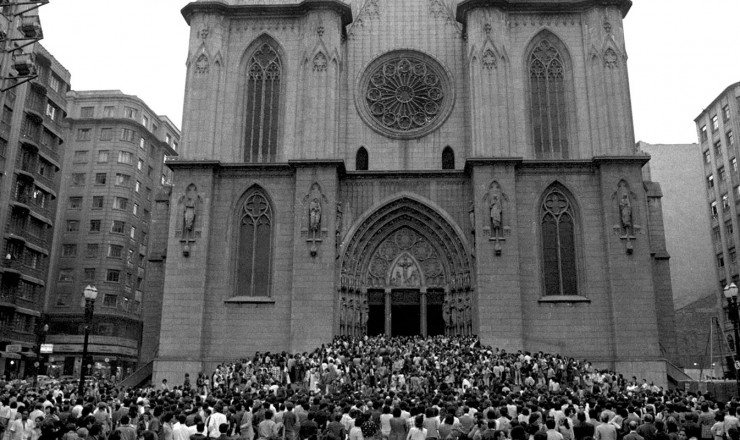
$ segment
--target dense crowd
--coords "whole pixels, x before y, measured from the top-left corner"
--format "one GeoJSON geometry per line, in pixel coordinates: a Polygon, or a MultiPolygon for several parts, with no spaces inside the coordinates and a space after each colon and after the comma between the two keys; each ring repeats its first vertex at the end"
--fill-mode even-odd
{"type": "Polygon", "coordinates": [[[633,377],[628,380],[614,372],[595,369],[589,362],[545,353],[507,352],[482,345],[473,337],[441,337],[427,338],[339,338],[309,353],[256,353],[253,357],[218,366],[212,374],[201,373],[193,380],[186,374],[183,386],[169,387],[166,380],[154,387],[126,390],[100,384],[88,387],[84,395],[77,395],[74,383],[50,383],[36,389],[17,383],[6,383],[0,399],[0,427],[6,440],[197,440],[238,438],[242,440],[659,440],[740,440],[737,412],[739,401],[713,402],[706,396],[666,390],[633,377]]]}

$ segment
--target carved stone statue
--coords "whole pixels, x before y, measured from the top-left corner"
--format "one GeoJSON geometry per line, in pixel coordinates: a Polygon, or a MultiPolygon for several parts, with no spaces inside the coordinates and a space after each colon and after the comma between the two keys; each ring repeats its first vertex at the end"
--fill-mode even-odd
{"type": "Polygon", "coordinates": [[[340,328],[342,327],[346,328],[347,320],[347,299],[344,297],[341,298],[340,313],[340,328]]]}
{"type": "Polygon", "coordinates": [[[454,298],[451,298],[449,302],[450,318],[450,335],[455,335],[457,332],[458,316],[458,312],[457,303],[454,298]]]}
{"type": "Polygon", "coordinates": [[[500,188],[497,183],[494,183],[489,194],[489,209],[492,232],[492,236],[498,234],[494,234],[494,231],[499,232],[502,227],[503,202],[500,188]]]}
{"type": "Polygon", "coordinates": [[[369,318],[369,307],[368,302],[366,298],[365,297],[362,301],[362,332],[364,335],[367,331],[369,318]]]}
{"type": "Polygon", "coordinates": [[[443,319],[445,326],[445,334],[447,334],[449,330],[451,319],[451,313],[449,297],[445,296],[442,309],[443,319]]]}
{"type": "Polygon", "coordinates": [[[629,190],[624,182],[621,182],[619,189],[619,210],[621,226],[625,229],[625,232],[629,231],[633,225],[633,213],[631,204],[631,200],[629,190]]]}
{"type": "Polygon", "coordinates": [[[199,197],[197,193],[197,187],[193,184],[191,184],[187,187],[183,201],[183,235],[189,235],[193,232],[196,219],[196,211],[199,197]]]}
{"type": "Polygon", "coordinates": [[[319,232],[321,228],[321,222],[322,210],[320,198],[316,197],[310,201],[309,210],[309,230],[313,232],[319,232]]]}

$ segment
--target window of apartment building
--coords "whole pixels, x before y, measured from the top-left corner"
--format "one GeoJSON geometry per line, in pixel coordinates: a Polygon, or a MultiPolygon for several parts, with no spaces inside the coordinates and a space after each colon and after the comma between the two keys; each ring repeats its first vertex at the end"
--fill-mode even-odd
{"type": "Polygon", "coordinates": [[[735,186],[735,191],[734,189],[736,199],[740,199],[740,184],[739,186],[735,186]]]}
{"type": "Polygon", "coordinates": [[[158,126],[157,125],[153,123],[152,126],[152,130],[151,128],[152,133],[156,134],[157,130],[158,130],[158,126]]]}
{"type": "Polygon", "coordinates": [[[176,152],[178,147],[178,142],[173,142],[173,148],[176,152]]]}
{"type": "Polygon", "coordinates": [[[96,269],[94,268],[85,268],[84,271],[84,280],[87,281],[94,281],[96,277],[96,269]]]}
{"type": "Polygon", "coordinates": [[[88,160],[88,150],[78,150],[74,152],[73,161],[76,163],[86,163],[88,160]]]}
{"type": "Polygon", "coordinates": [[[99,219],[91,219],[89,225],[89,232],[93,233],[102,231],[101,230],[101,220],[99,219]]]}
{"type": "Polygon", "coordinates": [[[24,264],[32,269],[36,269],[38,266],[40,260],[41,254],[37,252],[28,249],[24,253],[24,264]]]}
{"type": "Polygon", "coordinates": [[[721,196],[721,197],[723,209],[725,212],[729,209],[729,198],[727,194],[725,194],[721,196]]]}
{"type": "Polygon", "coordinates": [[[165,136],[165,142],[169,145],[171,145],[172,139],[171,135],[168,132],[165,136]]]}
{"type": "Polygon", "coordinates": [[[136,134],[134,130],[123,128],[121,134],[121,140],[130,142],[134,142],[134,141],[136,134]]]}
{"type": "Polygon", "coordinates": [[[139,145],[140,149],[145,150],[145,144],[146,146],[145,140],[142,136],[139,141],[139,145]]]}
{"type": "Polygon", "coordinates": [[[714,186],[714,177],[715,176],[711,175],[706,178],[707,182],[707,185],[708,189],[712,189],[714,186]]]}
{"type": "Polygon", "coordinates": [[[104,206],[104,196],[93,196],[92,201],[92,209],[102,209],[104,206]]]}
{"type": "Polygon", "coordinates": [[[62,249],[62,256],[65,257],[73,257],[77,256],[77,244],[63,244],[62,249]]]}
{"type": "Polygon", "coordinates": [[[92,118],[93,116],[94,107],[90,106],[85,106],[87,107],[81,107],[80,112],[80,117],[83,118],[92,118]]]}
{"type": "Polygon", "coordinates": [[[58,112],[58,111],[57,107],[53,104],[49,102],[47,102],[45,113],[52,121],[56,120],[58,112]]]}
{"type": "Polygon", "coordinates": [[[135,192],[140,192],[141,186],[141,182],[137,180],[135,183],[135,192]]]}
{"type": "Polygon", "coordinates": [[[153,168],[152,166],[148,166],[147,172],[147,176],[150,177],[151,177],[153,172],[153,168]]]}
{"type": "Polygon", "coordinates": [[[114,233],[119,233],[123,234],[124,232],[125,226],[125,222],[117,220],[113,220],[115,221],[112,221],[111,232],[114,233]]]}
{"type": "Polygon", "coordinates": [[[127,209],[128,202],[128,198],[118,197],[114,197],[113,205],[113,209],[123,210],[127,209]]]}
{"type": "Polygon", "coordinates": [[[716,218],[718,215],[718,211],[717,202],[715,201],[710,203],[710,208],[712,216],[712,217],[716,218]]]}
{"type": "Polygon", "coordinates": [[[99,244],[95,243],[88,243],[86,249],[86,254],[87,258],[94,258],[98,256],[99,250],[99,244]]]}
{"type": "Polygon", "coordinates": [[[726,180],[726,172],[724,168],[725,167],[721,167],[719,168],[718,169],[718,178],[721,182],[722,181],[726,180]]]}
{"type": "Polygon", "coordinates": [[[90,128],[79,128],[77,131],[77,140],[80,141],[86,141],[90,140],[91,130],[90,128]]]}
{"type": "MultiPolygon", "coordinates": [[[[130,248],[129,247],[127,254],[127,263],[131,266],[133,266],[134,260],[134,250],[130,248]]],[[[130,285],[133,279],[133,277],[131,273],[127,273],[127,284],[130,285]]]]}
{"type": "Polygon", "coordinates": [[[139,206],[139,204],[135,203],[133,205],[133,214],[136,216],[138,216],[139,206]]]}
{"type": "Polygon", "coordinates": [[[115,107],[113,106],[104,106],[103,111],[103,116],[106,117],[113,117],[115,112],[115,107]]]}
{"type": "Polygon", "coordinates": [[[729,105],[724,105],[722,108],[723,121],[728,121],[730,117],[730,110],[729,105]]]}
{"type": "Polygon", "coordinates": [[[109,282],[116,282],[116,283],[120,282],[120,270],[110,269],[108,269],[106,275],[106,281],[109,282]]]}
{"type": "Polygon", "coordinates": [[[113,129],[111,128],[105,127],[107,128],[101,128],[100,136],[100,140],[103,141],[111,141],[113,138],[113,129]]]}
{"type": "Polygon", "coordinates": [[[712,116],[711,120],[712,130],[713,132],[719,129],[719,120],[717,115],[716,114],[712,116]]]}
{"type": "Polygon", "coordinates": [[[144,166],[144,161],[140,158],[139,157],[137,164],[137,169],[140,171],[142,171],[144,166]]]}
{"type": "Polygon", "coordinates": [[[57,306],[69,306],[71,294],[68,292],[59,292],[56,303],[57,306]]]}
{"type": "Polygon", "coordinates": [[[109,159],[109,151],[107,150],[101,150],[99,151],[98,152],[98,157],[97,162],[100,163],[107,163],[109,159]]]}
{"type": "MultiPolygon", "coordinates": [[[[130,234],[129,234],[131,239],[135,239],[136,237],[136,228],[135,226],[131,226],[130,229],[130,234]]],[[[132,250],[131,252],[133,252],[132,250]]]]}
{"type": "Polygon", "coordinates": [[[725,224],[725,226],[726,232],[729,237],[732,237],[734,231],[732,223],[732,221],[727,221],[725,224]]]}
{"type": "Polygon", "coordinates": [[[119,151],[118,158],[118,163],[131,164],[133,161],[133,155],[131,152],[123,151],[119,151]]]}
{"type": "Polygon", "coordinates": [[[70,282],[74,281],[73,270],[74,269],[60,269],[59,274],[58,280],[61,282],[70,282]]]}
{"type": "Polygon", "coordinates": [[[95,184],[98,185],[105,185],[107,180],[107,173],[96,173],[95,178],[95,184]]]}
{"type": "Polygon", "coordinates": [[[730,159],[730,164],[733,172],[737,172],[738,170],[738,168],[737,159],[734,157],[730,159]]]}
{"type": "Polygon", "coordinates": [[[151,196],[152,192],[151,188],[148,188],[147,186],[145,193],[146,191],[146,200],[151,200],[151,196]]]}
{"type": "Polygon", "coordinates": [[[144,209],[143,212],[143,220],[145,223],[149,221],[150,213],[147,209],[144,209]]]}
{"type": "Polygon", "coordinates": [[[66,223],[66,231],[69,232],[78,232],[79,230],[79,221],[77,220],[67,220],[66,223]]]}
{"type": "Polygon", "coordinates": [[[103,300],[103,307],[114,308],[117,306],[117,302],[118,296],[114,294],[105,294],[103,300]]]}
{"type": "Polygon", "coordinates": [[[121,258],[122,256],[123,246],[120,245],[110,244],[108,249],[108,253],[107,256],[113,258],[121,258]]]}
{"type": "Polygon", "coordinates": [[[706,141],[708,138],[707,128],[706,125],[705,125],[701,127],[700,132],[701,139],[702,141],[706,141]]]}
{"type": "Polygon", "coordinates": [[[71,176],[71,184],[75,186],[81,186],[85,184],[85,173],[72,173],[71,176]]]}
{"type": "Polygon", "coordinates": [[[145,115],[143,115],[142,118],[142,125],[147,128],[149,127],[149,118],[145,115]]]}
{"type": "Polygon", "coordinates": [[[713,228],[713,236],[715,241],[720,241],[721,239],[721,234],[719,226],[717,226],[713,228]]]}
{"type": "Polygon", "coordinates": [[[61,86],[62,82],[60,78],[56,75],[52,74],[49,79],[49,86],[53,91],[62,93],[61,92],[61,86]]]}
{"type": "Polygon", "coordinates": [[[737,258],[736,251],[737,250],[733,249],[729,251],[730,259],[731,263],[733,263],[733,264],[737,262],[737,258]]]}
{"type": "Polygon", "coordinates": [[[125,107],[124,110],[124,115],[126,118],[133,119],[137,119],[137,115],[138,113],[137,109],[130,107],[125,107]]]}
{"type": "Polygon", "coordinates": [[[82,209],[83,197],[69,197],[68,205],[68,209],[82,209]]]}
{"type": "Polygon", "coordinates": [[[729,146],[734,145],[734,134],[732,130],[731,130],[726,133],[726,137],[727,145],[729,146]]]}
{"type": "Polygon", "coordinates": [[[116,175],[115,184],[119,186],[128,186],[130,183],[131,176],[130,176],[126,174],[116,173],[116,175]]]}
{"type": "Polygon", "coordinates": [[[717,257],[717,263],[718,267],[722,268],[725,264],[723,255],[722,254],[718,254],[717,257]]]}
{"type": "Polygon", "coordinates": [[[722,154],[722,150],[721,141],[716,141],[714,144],[715,155],[719,158],[722,154]]]}
{"type": "Polygon", "coordinates": [[[706,150],[703,152],[704,162],[707,164],[711,163],[711,158],[710,151],[708,150],[706,150]]]}

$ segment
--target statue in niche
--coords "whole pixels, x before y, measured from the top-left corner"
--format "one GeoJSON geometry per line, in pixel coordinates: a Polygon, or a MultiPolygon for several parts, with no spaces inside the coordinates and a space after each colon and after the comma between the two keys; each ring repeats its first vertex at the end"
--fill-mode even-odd
{"type": "MultiPolygon", "coordinates": [[[[335,233],[336,237],[335,241],[335,245],[337,249],[340,247],[341,243],[343,224],[343,204],[340,200],[336,205],[336,218],[335,233]]],[[[340,256],[337,254],[337,258],[340,256]]]]}
{"type": "Polygon", "coordinates": [[[309,207],[309,230],[314,233],[319,231],[321,226],[321,219],[322,211],[321,202],[318,197],[311,199],[309,207]]]}
{"type": "Polygon", "coordinates": [[[362,303],[363,318],[362,321],[362,333],[366,333],[368,327],[369,315],[369,307],[368,302],[366,298],[363,298],[362,303]]]}
{"type": "Polygon", "coordinates": [[[475,233],[476,228],[475,219],[475,207],[473,203],[471,203],[469,209],[469,218],[471,226],[471,231],[474,235],[475,233]]]}
{"type": "Polygon", "coordinates": [[[192,244],[195,243],[196,239],[200,234],[196,228],[200,211],[201,198],[198,193],[196,185],[191,183],[186,189],[184,195],[178,200],[181,207],[181,220],[179,233],[183,247],[183,255],[187,257],[190,253],[192,244]]]}
{"type": "Polygon", "coordinates": [[[340,307],[340,327],[346,327],[347,315],[347,299],[344,297],[341,298],[340,307]]]}
{"type": "Polygon", "coordinates": [[[465,331],[466,323],[466,311],[464,301],[461,295],[457,300],[458,316],[457,329],[458,335],[464,335],[465,331]]]}
{"type": "Polygon", "coordinates": [[[349,333],[350,332],[351,332],[354,327],[355,323],[355,319],[354,301],[353,299],[349,299],[347,305],[347,318],[346,325],[349,333]]]}
{"type": "Polygon", "coordinates": [[[485,229],[490,231],[489,240],[494,242],[495,255],[500,256],[502,252],[501,242],[506,240],[505,236],[511,229],[504,225],[505,204],[508,200],[507,196],[503,193],[501,187],[498,182],[494,181],[489,185],[489,189],[484,198],[489,214],[489,225],[485,229]]]}
{"type": "Polygon", "coordinates": [[[632,228],[633,224],[633,215],[631,201],[629,191],[627,187],[625,182],[621,182],[619,186],[619,209],[621,225],[626,231],[632,228]]]}

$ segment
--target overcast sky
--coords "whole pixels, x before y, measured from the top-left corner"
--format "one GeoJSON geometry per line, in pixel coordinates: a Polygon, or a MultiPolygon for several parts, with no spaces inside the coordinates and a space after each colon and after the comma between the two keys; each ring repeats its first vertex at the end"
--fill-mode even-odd
{"type": "MultiPolygon", "coordinates": [[[[713,99],[729,85],[740,80],[740,59],[737,21],[740,16],[740,0],[633,0],[634,4],[625,21],[631,90],[636,138],[651,143],[696,143],[696,132],[693,120],[713,99]]],[[[121,89],[124,93],[140,96],[156,113],[166,115],[181,127],[186,58],[189,30],[179,11],[188,2],[179,0],[51,0],[40,12],[45,37],[42,43],[71,73],[73,90],[121,89]]]]}

